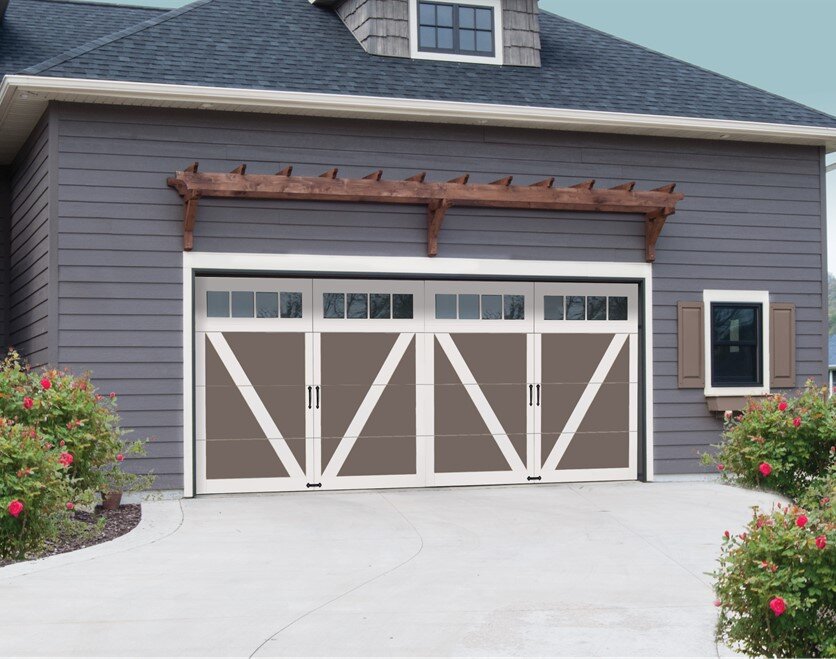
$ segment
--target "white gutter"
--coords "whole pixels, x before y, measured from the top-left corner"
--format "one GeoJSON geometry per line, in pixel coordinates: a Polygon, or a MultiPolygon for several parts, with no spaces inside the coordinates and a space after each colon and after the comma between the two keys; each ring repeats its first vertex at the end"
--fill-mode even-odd
{"type": "Polygon", "coordinates": [[[4,133],[9,116],[24,111],[28,102],[43,103],[53,100],[92,103],[170,107],[188,107],[205,109],[433,122],[514,126],[566,130],[623,133],[711,139],[817,145],[836,152],[836,128],[683,117],[491,104],[249,89],[18,75],[7,75],[0,85],[0,136],[4,133]]]}

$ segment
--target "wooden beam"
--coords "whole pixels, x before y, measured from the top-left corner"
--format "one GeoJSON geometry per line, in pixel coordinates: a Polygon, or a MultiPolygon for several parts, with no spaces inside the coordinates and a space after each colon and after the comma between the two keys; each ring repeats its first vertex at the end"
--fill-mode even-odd
{"type": "Polygon", "coordinates": [[[466,185],[469,180],[469,174],[465,174],[459,177],[449,180],[448,183],[453,184],[462,185],[466,185]]]}
{"type": "Polygon", "coordinates": [[[530,184],[529,188],[530,187],[541,187],[552,188],[556,177],[549,177],[543,180],[530,184]]]}
{"type": "Polygon", "coordinates": [[[246,171],[247,165],[242,163],[237,167],[231,171],[232,174],[243,175],[247,172],[246,171]]]}
{"type": "Polygon", "coordinates": [[[184,224],[183,228],[184,232],[184,251],[191,251],[193,248],[193,233],[196,221],[197,208],[200,195],[195,192],[191,192],[185,197],[184,204],[184,224]]]}
{"type": "Polygon", "coordinates": [[[655,191],[670,193],[673,193],[676,187],[676,183],[669,183],[671,184],[664,185],[660,187],[652,189],[655,191]]]}
{"type": "Polygon", "coordinates": [[[580,189],[590,190],[594,187],[595,183],[595,179],[590,179],[580,183],[570,186],[571,188],[580,189]]]}
{"type": "Polygon", "coordinates": [[[289,177],[292,175],[293,167],[289,165],[277,172],[276,176],[280,176],[289,177]]]}
{"type": "Polygon", "coordinates": [[[398,204],[427,206],[430,230],[429,251],[437,253],[437,235],[447,209],[451,206],[607,213],[641,214],[648,223],[647,235],[648,259],[655,255],[653,248],[666,218],[674,212],[677,203],[685,197],[668,186],[653,190],[635,190],[633,181],[608,189],[593,188],[594,181],[588,181],[565,188],[553,188],[554,177],[529,185],[512,185],[510,176],[488,184],[465,185],[470,177],[464,175],[448,182],[425,182],[426,172],[421,172],[401,181],[383,180],[379,170],[361,179],[337,179],[337,169],[329,170],[319,177],[292,176],[289,167],[275,175],[223,173],[200,173],[193,171],[178,171],[167,183],[177,190],[186,203],[184,226],[184,240],[189,241],[185,235],[193,230],[196,199],[202,197],[398,204]]]}
{"type": "Polygon", "coordinates": [[[655,261],[656,257],[656,253],[655,249],[657,241],[668,217],[675,212],[674,208],[668,207],[647,214],[645,223],[646,241],[646,261],[651,263],[655,261]]]}
{"type": "Polygon", "coordinates": [[[198,170],[199,163],[198,162],[194,162],[192,163],[186,167],[184,171],[187,173],[196,173],[198,170]]]}
{"type": "Polygon", "coordinates": [[[452,206],[447,199],[437,199],[429,202],[427,209],[427,219],[428,239],[427,254],[430,258],[436,256],[438,252],[438,237],[446,212],[452,206]]]}
{"type": "Polygon", "coordinates": [[[338,168],[332,168],[319,175],[319,178],[330,179],[336,179],[338,172],[338,168]]]}

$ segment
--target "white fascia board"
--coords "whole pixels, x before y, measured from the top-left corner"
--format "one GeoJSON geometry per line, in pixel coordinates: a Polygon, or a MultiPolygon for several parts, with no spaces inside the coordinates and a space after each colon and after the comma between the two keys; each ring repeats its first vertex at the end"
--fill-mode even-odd
{"type": "MultiPolygon", "coordinates": [[[[17,75],[7,75],[0,85],[0,135],[6,134],[6,142],[26,138],[9,135],[9,128],[23,128],[29,104],[32,114],[40,115],[46,102],[59,101],[186,108],[430,122],[527,127],[560,130],[619,133],[739,141],[768,142],[825,146],[828,151],[836,151],[836,128],[641,114],[475,103],[232,88],[17,75]],[[6,126],[9,117],[15,118],[14,126],[6,126]]],[[[0,142],[0,151],[7,153],[11,145],[0,142]]]]}

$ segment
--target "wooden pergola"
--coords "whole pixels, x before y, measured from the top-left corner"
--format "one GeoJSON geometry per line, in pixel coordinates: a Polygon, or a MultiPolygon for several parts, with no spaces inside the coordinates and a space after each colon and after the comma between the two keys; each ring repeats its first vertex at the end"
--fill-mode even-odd
{"type": "Polygon", "coordinates": [[[554,188],[554,176],[528,185],[512,185],[513,177],[509,176],[487,184],[469,184],[468,173],[445,182],[426,182],[426,171],[402,180],[384,180],[382,170],[377,170],[360,179],[338,178],[338,169],[332,168],[317,177],[293,176],[291,165],[272,175],[246,174],[246,165],[242,164],[231,172],[219,173],[198,173],[198,162],[168,178],[168,185],[176,189],[184,200],[184,250],[189,251],[193,248],[193,235],[197,214],[198,200],[202,198],[238,198],[419,205],[427,207],[427,256],[436,256],[438,252],[438,237],[447,210],[454,206],[606,213],[640,214],[645,216],[646,261],[655,261],[655,245],[667,218],[675,212],[676,204],[685,197],[674,191],[674,183],[651,190],[635,190],[635,182],[629,182],[606,189],[596,189],[594,179],[563,188],[554,188]]]}

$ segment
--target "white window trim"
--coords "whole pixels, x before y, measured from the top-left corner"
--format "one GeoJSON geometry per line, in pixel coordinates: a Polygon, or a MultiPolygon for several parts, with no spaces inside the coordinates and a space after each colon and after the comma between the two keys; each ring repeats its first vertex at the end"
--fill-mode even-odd
{"type": "Polygon", "coordinates": [[[281,273],[334,273],[344,276],[381,273],[394,277],[401,275],[437,275],[458,277],[462,276],[575,278],[580,271],[592,279],[641,279],[644,285],[645,343],[644,368],[644,426],[646,438],[644,470],[646,480],[654,481],[654,472],[653,305],[653,272],[651,263],[523,261],[491,259],[404,257],[332,256],[324,255],[183,252],[183,417],[183,439],[184,497],[193,497],[195,493],[194,412],[194,353],[195,333],[193,308],[194,300],[193,284],[196,271],[202,273],[238,271],[268,273],[281,276],[281,273]]]}
{"type": "Polygon", "coordinates": [[[479,56],[459,54],[440,53],[420,51],[418,47],[418,0],[409,0],[409,16],[410,54],[413,59],[418,59],[503,65],[503,33],[502,4],[501,0],[436,0],[452,4],[487,7],[493,8],[495,51],[494,56],[479,56]]]}
{"type": "Polygon", "coordinates": [[[769,291],[746,291],[704,290],[703,295],[705,310],[704,316],[705,366],[705,396],[751,396],[766,395],[770,393],[769,385],[771,376],[769,358],[770,334],[769,291]],[[761,320],[762,324],[762,339],[760,348],[762,360],[762,387],[712,387],[712,323],[711,304],[716,302],[760,304],[762,308],[761,320]]]}

